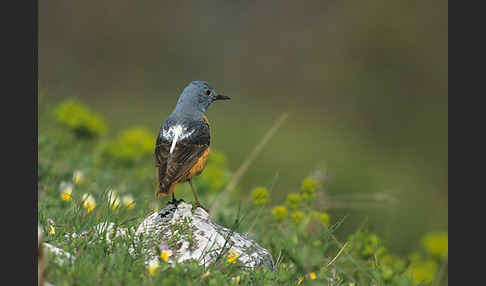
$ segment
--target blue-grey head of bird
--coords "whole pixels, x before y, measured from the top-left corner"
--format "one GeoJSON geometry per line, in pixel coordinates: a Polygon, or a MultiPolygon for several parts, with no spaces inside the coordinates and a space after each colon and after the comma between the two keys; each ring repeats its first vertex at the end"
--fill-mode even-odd
{"type": "Polygon", "coordinates": [[[176,106],[172,114],[195,116],[199,113],[206,114],[206,111],[213,102],[219,100],[226,100],[231,98],[222,94],[218,94],[210,84],[204,81],[191,81],[185,88],[179,98],[176,106]]]}

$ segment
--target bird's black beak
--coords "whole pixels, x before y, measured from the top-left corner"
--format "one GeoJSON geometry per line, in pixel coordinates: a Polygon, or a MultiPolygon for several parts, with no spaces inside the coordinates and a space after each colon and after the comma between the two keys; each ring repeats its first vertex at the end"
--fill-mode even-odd
{"type": "Polygon", "coordinates": [[[219,94],[215,96],[214,99],[215,100],[226,100],[230,99],[230,97],[220,94],[219,94]]]}

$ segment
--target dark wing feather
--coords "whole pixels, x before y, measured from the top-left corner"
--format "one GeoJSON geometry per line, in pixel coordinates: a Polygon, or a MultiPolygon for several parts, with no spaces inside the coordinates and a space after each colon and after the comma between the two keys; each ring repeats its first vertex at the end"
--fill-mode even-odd
{"type": "Polygon", "coordinates": [[[160,184],[164,178],[165,177],[167,162],[170,146],[162,141],[161,138],[160,134],[159,136],[155,147],[155,164],[156,170],[157,182],[160,189],[160,184]]]}
{"type": "Polygon", "coordinates": [[[167,141],[160,137],[158,140],[156,147],[155,154],[159,187],[158,193],[168,194],[173,183],[178,181],[183,175],[193,167],[204,152],[209,147],[210,141],[210,134],[209,127],[205,121],[201,119],[200,121],[192,122],[188,124],[188,132],[192,131],[191,135],[176,143],[172,154],[169,153],[172,142],[167,141]]]}

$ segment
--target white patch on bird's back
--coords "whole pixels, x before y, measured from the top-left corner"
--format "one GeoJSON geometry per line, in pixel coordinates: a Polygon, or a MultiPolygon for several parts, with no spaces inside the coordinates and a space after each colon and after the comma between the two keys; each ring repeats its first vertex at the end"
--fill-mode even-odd
{"type": "Polygon", "coordinates": [[[169,154],[170,153],[171,155],[173,151],[179,137],[182,133],[182,129],[183,130],[181,125],[177,125],[174,129],[174,136],[170,150],[169,154]]]}
{"type": "Polygon", "coordinates": [[[169,142],[171,142],[171,146],[169,154],[170,153],[172,153],[177,143],[178,142],[186,138],[191,135],[194,131],[187,132],[187,127],[183,127],[185,126],[179,124],[179,125],[170,126],[168,129],[163,129],[162,132],[162,136],[169,142]]]}

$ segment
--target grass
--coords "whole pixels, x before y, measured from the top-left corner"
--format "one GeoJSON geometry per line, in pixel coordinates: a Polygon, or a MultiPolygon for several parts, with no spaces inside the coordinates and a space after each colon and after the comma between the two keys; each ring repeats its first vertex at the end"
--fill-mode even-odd
{"type": "MultiPolygon", "coordinates": [[[[244,201],[236,195],[237,185],[229,185],[234,175],[227,167],[224,154],[212,150],[207,168],[195,181],[202,204],[212,205],[226,189],[225,200],[219,201],[217,209],[210,214],[216,222],[237,232],[246,234],[272,253],[275,261],[275,268],[244,269],[223,252],[216,262],[206,267],[193,262],[171,266],[161,258],[150,268],[147,260],[142,256],[132,256],[129,250],[133,243],[133,231],[144,218],[164,205],[169,199],[156,200],[155,195],[155,172],[151,150],[154,142],[142,126],[126,130],[119,136],[109,137],[96,126],[105,125],[98,116],[94,125],[89,116],[83,117],[83,121],[67,123],[61,105],[39,110],[38,165],[38,222],[44,233],[44,240],[76,256],[72,263],[57,264],[51,256],[45,279],[55,285],[417,285],[424,279],[423,285],[443,285],[447,281],[447,242],[443,234],[429,235],[426,244],[416,252],[402,258],[387,250],[386,243],[371,231],[371,226],[365,224],[352,235],[340,241],[335,233],[346,221],[345,217],[336,218],[317,209],[315,201],[323,198],[321,179],[317,176],[303,178],[302,185],[283,202],[273,202],[275,189],[261,186],[247,192],[253,195],[244,201]],[[101,237],[93,230],[101,222],[113,222],[116,229],[124,229],[128,235],[107,240],[104,233],[101,237]],[[85,194],[90,194],[94,201],[86,200],[85,194]]],[[[178,185],[176,189],[177,198],[193,201],[188,185],[178,185]]],[[[89,114],[87,106],[79,105],[76,110],[89,114]]],[[[175,243],[173,237],[166,242],[170,249],[175,243]]],[[[71,110],[75,103],[69,101],[71,110]]]]}

